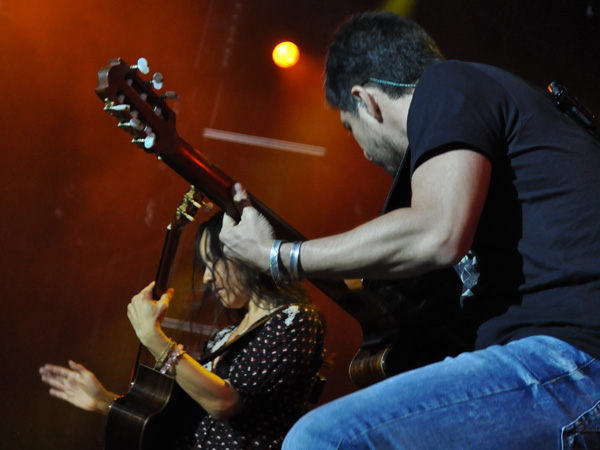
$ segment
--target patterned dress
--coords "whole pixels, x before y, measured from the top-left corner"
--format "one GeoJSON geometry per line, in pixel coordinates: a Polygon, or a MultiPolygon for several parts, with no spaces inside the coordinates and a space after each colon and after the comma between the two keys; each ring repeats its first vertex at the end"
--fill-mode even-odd
{"type": "MultiPolygon", "coordinates": [[[[226,420],[218,421],[207,414],[199,418],[197,428],[176,448],[185,449],[279,449],[288,430],[307,410],[307,401],[317,372],[323,362],[324,352],[324,330],[318,314],[308,305],[290,305],[273,316],[251,337],[241,345],[225,352],[213,368],[211,362],[204,366],[231,384],[241,396],[245,406],[242,412],[226,420]]],[[[236,327],[228,327],[218,332],[207,344],[205,354],[210,353],[225,344],[236,327]]]]}

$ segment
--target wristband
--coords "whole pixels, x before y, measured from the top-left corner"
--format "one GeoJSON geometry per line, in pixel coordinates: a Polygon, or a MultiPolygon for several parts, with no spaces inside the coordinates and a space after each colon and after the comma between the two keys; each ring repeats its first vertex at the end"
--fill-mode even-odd
{"type": "Polygon", "coordinates": [[[302,244],[302,241],[294,241],[291,247],[290,256],[290,261],[289,265],[290,269],[290,275],[293,282],[299,282],[303,280],[299,275],[299,266],[300,248],[302,244]]]}
{"type": "Polygon", "coordinates": [[[281,245],[283,242],[283,240],[275,240],[271,248],[270,255],[270,268],[271,276],[273,280],[277,285],[283,282],[284,278],[281,274],[279,268],[279,254],[281,245]]]}

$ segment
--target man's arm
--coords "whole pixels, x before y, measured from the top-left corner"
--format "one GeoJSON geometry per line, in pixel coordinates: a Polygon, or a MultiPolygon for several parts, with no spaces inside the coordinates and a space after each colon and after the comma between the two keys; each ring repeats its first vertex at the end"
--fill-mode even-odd
{"type": "MultiPolygon", "coordinates": [[[[302,244],[300,259],[301,271],[306,277],[337,278],[388,278],[412,276],[457,263],[471,246],[486,196],[491,172],[491,164],[482,154],[468,150],[453,150],[434,157],[423,163],[414,173],[411,181],[413,194],[410,207],[392,211],[347,232],[323,238],[306,241],[302,244]]],[[[253,209],[245,208],[240,223],[236,225],[231,218],[225,219],[221,239],[228,254],[251,263],[264,271],[269,271],[269,254],[273,239],[266,229],[264,219],[253,209]]],[[[280,248],[281,263],[288,270],[291,244],[285,244],[280,248]]]]}

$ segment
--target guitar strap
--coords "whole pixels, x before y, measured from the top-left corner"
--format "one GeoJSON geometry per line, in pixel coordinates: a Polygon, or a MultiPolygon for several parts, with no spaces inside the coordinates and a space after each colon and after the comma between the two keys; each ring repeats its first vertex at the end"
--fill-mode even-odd
{"type": "Polygon", "coordinates": [[[236,346],[248,339],[259,328],[266,322],[275,315],[290,305],[285,305],[279,307],[270,313],[264,316],[247,329],[233,340],[229,342],[213,352],[199,359],[198,362],[203,365],[213,360],[222,354],[233,346],[236,346]]]}

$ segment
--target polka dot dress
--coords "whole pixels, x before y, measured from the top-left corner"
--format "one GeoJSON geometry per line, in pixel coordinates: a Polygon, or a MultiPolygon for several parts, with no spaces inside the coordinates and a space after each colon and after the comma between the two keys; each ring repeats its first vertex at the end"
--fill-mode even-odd
{"type": "MultiPolygon", "coordinates": [[[[279,449],[288,430],[307,410],[307,401],[315,374],[322,364],[324,353],[324,330],[318,315],[310,306],[290,305],[269,319],[254,336],[240,346],[224,353],[214,369],[211,364],[205,366],[230,383],[239,393],[246,406],[242,412],[224,421],[216,421],[209,414],[199,419],[199,424],[186,445],[179,449],[279,449]]],[[[225,343],[236,327],[230,327],[220,331],[207,345],[206,353],[213,351],[225,343]]]]}

